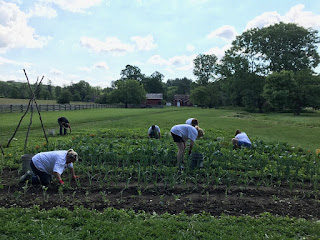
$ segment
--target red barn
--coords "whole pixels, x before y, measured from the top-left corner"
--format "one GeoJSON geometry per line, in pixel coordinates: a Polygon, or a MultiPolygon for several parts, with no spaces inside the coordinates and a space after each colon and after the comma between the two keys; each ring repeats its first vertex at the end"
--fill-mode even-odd
{"type": "Polygon", "coordinates": [[[146,96],[146,105],[149,106],[161,106],[162,104],[163,97],[163,93],[147,93],[146,96]]]}
{"type": "Polygon", "coordinates": [[[174,97],[174,101],[173,105],[176,106],[193,106],[193,105],[190,100],[189,97],[189,95],[185,94],[175,94],[174,97]]]}

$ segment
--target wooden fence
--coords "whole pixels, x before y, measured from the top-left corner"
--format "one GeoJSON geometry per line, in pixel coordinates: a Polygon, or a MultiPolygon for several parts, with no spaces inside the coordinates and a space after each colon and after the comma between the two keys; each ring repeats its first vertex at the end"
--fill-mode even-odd
{"type": "MultiPolygon", "coordinates": [[[[79,110],[86,109],[107,108],[124,108],[124,105],[120,104],[111,105],[109,104],[96,104],[66,105],[56,105],[42,104],[38,104],[38,107],[39,111],[66,111],[79,110]]],[[[27,110],[28,104],[14,104],[10,105],[0,105],[0,113],[2,113],[23,112],[27,110]]],[[[37,110],[35,105],[32,105],[34,111],[36,111],[37,110]]],[[[30,109],[31,111],[31,107],[30,105],[30,109]]]]}

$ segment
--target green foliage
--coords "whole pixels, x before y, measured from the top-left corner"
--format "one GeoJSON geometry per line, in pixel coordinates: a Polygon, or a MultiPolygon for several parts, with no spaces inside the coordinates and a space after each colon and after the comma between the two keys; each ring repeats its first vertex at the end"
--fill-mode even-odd
{"type": "Polygon", "coordinates": [[[142,104],[146,97],[146,93],[143,87],[137,80],[133,80],[129,79],[130,80],[118,80],[115,84],[116,89],[112,92],[112,98],[114,102],[119,103],[123,103],[127,106],[129,104],[142,104]]]}
{"type": "Polygon", "coordinates": [[[59,104],[70,104],[71,98],[72,97],[70,91],[67,89],[63,89],[60,96],[58,97],[57,102],[59,104]]]}
{"type": "Polygon", "coordinates": [[[118,210],[110,208],[106,208],[104,212],[98,212],[81,208],[76,208],[72,211],[61,208],[45,211],[40,211],[35,207],[32,209],[22,209],[16,208],[6,209],[0,208],[1,217],[0,222],[0,238],[5,239],[21,239],[44,238],[48,237],[56,239],[155,239],[262,239],[266,238],[277,239],[316,239],[320,238],[320,230],[319,222],[285,217],[275,217],[267,213],[260,215],[255,218],[249,217],[241,217],[223,216],[216,218],[204,213],[191,216],[187,216],[183,213],[175,215],[164,214],[162,215],[142,213],[135,213],[129,210],[118,210]]]}
{"type": "Polygon", "coordinates": [[[214,54],[210,55],[204,54],[199,54],[194,60],[194,68],[193,72],[194,74],[197,78],[197,83],[200,85],[206,85],[210,82],[209,81],[214,79],[216,72],[216,63],[218,59],[217,58],[214,54]]]}

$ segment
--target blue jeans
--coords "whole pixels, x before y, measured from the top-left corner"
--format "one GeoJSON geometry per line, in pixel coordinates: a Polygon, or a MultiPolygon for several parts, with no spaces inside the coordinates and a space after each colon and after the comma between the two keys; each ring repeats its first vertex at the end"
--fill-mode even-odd
{"type": "Polygon", "coordinates": [[[241,148],[242,146],[245,147],[252,148],[252,145],[249,143],[242,141],[238,141],[238,144],[241,148]]]}
{"type": "Polygon", "coordinates": [[[32,184],[41,184],[45,186],[48,186],[50,184],[52,177],[52,176],[48,174],[37,169],[34,164],[32,160],[30,162],[30,166],[34,174],[34,176],[32,176],[32,184]]]}

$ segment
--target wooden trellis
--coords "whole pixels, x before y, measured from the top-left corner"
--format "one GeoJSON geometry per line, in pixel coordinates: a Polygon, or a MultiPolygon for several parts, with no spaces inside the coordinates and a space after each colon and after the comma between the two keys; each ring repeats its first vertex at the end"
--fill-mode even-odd
{"type": "MultiPolygon", "coordinates": [[[[48,146],[48,140],[44,127],[42,120],[40,111],[37,104],[35,94],[31,87],[28,77],[25,70],[24,68],[23,70],[26,77],[29,89],[31,94],[30,93],[30,98],[27,109],[21,118],[17,126],[13,135],[9,140],[7,146],[8,148],[10,144],[10,143],[15,136],[18,130],[23,119],[29,110],[29,108],[31,112],[30,121],[27,132],[25,142],[24,149],[24,153],[27,147],[27,143],[31,125],[32,125],[32,121],[34,108],[33,105],[35,104],[39,117],[44,134],[46,141],[47,145],[45,146],[48,146]]],[[[39,82],[39,80],[38,78],[36,84],[36,91],[44,78],[44,76],[43,76],[39,82]]]]}

